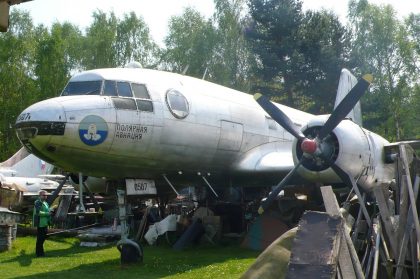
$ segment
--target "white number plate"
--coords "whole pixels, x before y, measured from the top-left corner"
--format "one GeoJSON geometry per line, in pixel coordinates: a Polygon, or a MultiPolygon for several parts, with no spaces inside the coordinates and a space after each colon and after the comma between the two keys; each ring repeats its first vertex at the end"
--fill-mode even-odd
{"type": "Polygon", "coordinates": [[[157,192],[154,180],[140,179],[126,179],[126,185],[127,195],[153,195],[157,194],[157,192]]]}

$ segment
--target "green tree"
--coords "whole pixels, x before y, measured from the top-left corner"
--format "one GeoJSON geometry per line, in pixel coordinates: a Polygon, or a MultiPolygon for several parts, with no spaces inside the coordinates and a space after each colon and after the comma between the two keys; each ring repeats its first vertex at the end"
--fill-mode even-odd
{"type": "Polygon", "coordinates": [[[272,96],[275,100],[297,108],[316,113],[327,113],[332,111],[336,90],[341,69],[346,65],[348,46],[348,33],[333,13],[323,10],[302,12],[300,0],[263,1],[259,0],[251,0],[249,5],[251,18],[246,34],[258,62],[255,71],[260,80],[253,90],[272,96]]]}
{"type": "Polygon", "coordinates": [[[113,12],[110,12],[109,16],[105,13],[99,10],[93,13],[93,22],[86,30],[86,36],[84,40],[84,44],[83,67],[87,69],[114,67],[118,67],[118,52],[116,46],[117,36],[118,20],[113,12]]]}
{"type": "Polygon", "coordinates": [[[169,19],[169,31],[164,40],[166,48],[162,59],[165,69],[175,72],[181,73],[187,67],[187,74],[198,78],[202,77],[211,61],[215,45],[215,30],[210,20],[207,20],[195,10],[191,8],[186,8],[181,16],[174,16],[169,19]]]}
{"type": "Polygon", "coordinates": [[[124,15],[123,19],[118,21],[117,28],[116,44],[117,56],[117,65],[122,66],[128,64],[129,62],[136,61],[140,63],[143,67],[153,66],[157,63],[157,59],[159,51],[159,47],[157,45],[152,39],[150,35],[149,29],[144,21],[141,17],[137,17],[133,11],[129,14],[124,15]]]}
{"type": "Polygon", "coordinates": [[[8,32],[0,34],[0,118],[0,161],[8,158],[19,148],[20,144],[15,135],[14,124],[18,115],[26,106],[30,104],[34,96],[38,95],[36,84],[34,77],[34,56],[36,45],[34,44],[36,32],[29,14],[25,12],[12,11],[10,18],[11,25],[8,32]]]}
{"type": "Polygon", "coordinates": [[[245,0],[215,0],[215,12],[213,17],[216,33],[215,47],[211,61],[208,67],[209,71],[209,79],[220,84],[243,91],[250,91],[250,73],[253,60],[248,43],[245,38],[243,32],[245,24],[244,14],[245,0]]]}
{"type": "Polygon", "coordinates": [[[93,22],[86,30],[86,34],[83,45],[84,50],[82,64],[84,69],[88,69],[112,67],[121,67],[134,60],[141,63],[143,67],[156,66],[159,49],[157,45],[152,39],[149,32],[149,28],[141,17],[137,17],[134,12],[125,15],[122,20],[118,19],[112,11],[109,15],[99,10],[93,13],[93,22]]]}
{"type": "Polygon", "coordinates": [[[340,22],[337,16],[331,12],[324,10],[319,11],[307,11],[304,16],[298,31],[297,38],[297,60],[291,63],[291,71],[293,75],[289,81],[294,83],[296,90],[302,97],[298,102],[299,107],[315,113],[331,113],[334,105],[340,73],[342,68],[346,67],[348,58],[349,46],[349,35],[346,29],[340,22]]]}
{"type": "Polygon", "coordinates": [[[416,72],[419,72],[420,68],[420,58],[419,60],[420,52],[420,14],[410,14],[406,20],[405,19],[405,24],[406,24],[409,36],[409,38],[412,44],[412,48],[414,49],[415,53],[413,57],[413,63],[416,67],[416,72]]]}
{"type": "Polygon", "coordinates": [[[77,46],[80,46],[82,36],[80,30],[75,26],[68,23],[54,23],[51,28],[51,32],[44,32],[40,37],[36,53],[35,72],[40,90],[41,94],[40,99],[44,99],[56,96],[61,92],[70,77],[72,71],[80,67],[80,47],[78,52],[77,46]]]}
{"type": "Polygon", "coordinates": [[[413,92],[412,85],[417,79],[415,68],[414,49],[406,25],[397,18],[395,10],[389,5],[383,5],[379,6],[370,4],[365,0],[351,0],[349,6],[349,16],[354,36],[352,43],[352,57],[359,72],[371,72],[375,78],[374,84],[371,88],[372,93],[366,98],[364,111],[368,111],[365,124],[370,128],[384,135],[391,140],[399,140],[405,137],[410,137],[411,131],[403,128],[407,119],[411,119],[408,115],[413,92]]]}
{"type": "Polygon", "coordinates": [[[188,67],[186,74],[199,78],[205,77],[205,79],[213,82],[233,88],[245,91],[249,91],[250,85],[250,65],[252,61],[251,56],[247,42],[244,38],[243,31],[244,0],[231,0],[227,1],[215,0],[215,12],[212,19],[206,19],[198,12],[191,8],[187,8],[181,16],[176,16],[171,18],[169,24],[169,33],[165,40],[166,48],[163,55],[164,67],[168,70],[178,72],[182,72],[188,67]]]}

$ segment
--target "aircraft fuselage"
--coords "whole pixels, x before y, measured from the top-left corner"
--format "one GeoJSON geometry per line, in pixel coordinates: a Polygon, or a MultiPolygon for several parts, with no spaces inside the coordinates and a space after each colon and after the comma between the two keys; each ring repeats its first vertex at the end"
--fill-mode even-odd
{"type": "MultiPolygon", "coordinates": [[[[300,143],[264,112],[250,95],[205,81],[178,74],[144,69],[118,68],[114,69],[101,69],[83,72],[72,77],[60,97],[49,99],[30,106],[17,118],[16,129],[19,138],[24,146],[39,157],[70,172],[82,172],[86,175],[111,179],[143,178],[163,181],[162,176],[167,175],[176,180],[190,183],[193,178],[207,177],[214,182],[218,180],[227,185],[240,182],[242,186],[269,186],[274,184],[294,167],[300,157],[300,143]]],[[[390,142],[345,118],[330,134],[324,153],[330,157],[325,161],[319,161],[303,166],[299,171],[307,180],[328,183],[341,183],[340,179],[328,165],[334,162],[346,170],[366,191],[382,183],[389,183],[395,174],[392,165],[385,164],[384,147],[390,142]]],[[[328,117],[316,116],[275,103],[299,129],[316,137],[317,128],[323,126],[328,117]]]]}
{"type": "MultiPolygon", "coordinates": [[[[293,165],[291,151],[293,137],[261,110],[250,95],[204,81],[181,75],[142,69],[106,69],[83,72],[73,77],[68,84],[97,81],[100,85],[95,95],[73,95],[56,97],[35,104],[28,108],[18,117],[16,126],[18,135],[24,145],[38,156],[68,171],[75,172],[81,171],[87,175],[117,179],[132,177],[153,178],[162,174],[193,175],[200,174],[204,175],[235,174],[270,171],[270,162],[260,162],[264,156],[274,151],[284,155],[284,172],[288,171],[293,165]],[[104,96],[111,93],[112,83],[117,88],[115,96],[104,96]],[[139,92],[146,89],[148,96],[139,92]],[[138,92],[134,92],[141,86],[145,87],[138,92]]],[[[282,106],[291,116],[295,124],[302,126],[312,115],[282,106]]],[[[272,158],[278,160],[278,154],[272,158]]],[[[272,169],[278,172],[279,168],[272,169]]],[[[267,156],[266,161],[271,159],[267,156]]]]}

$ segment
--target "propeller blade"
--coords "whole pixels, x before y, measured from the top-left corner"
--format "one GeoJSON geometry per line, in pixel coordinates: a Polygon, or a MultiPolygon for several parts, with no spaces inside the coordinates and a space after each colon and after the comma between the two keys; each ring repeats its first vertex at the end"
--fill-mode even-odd
{"type": "Polygon", "coordinates": [[[332,164],[331,167],[335,172],[341,179],[342,181],[354,190],[358,198],[364,216],[366,221],[369,226],[370,227],[372,223],[370,216],[364,204],[364,201],[359,189],[353,177],[336,164],[332,164]]]}
{"type": "Polygon", "coordinates": [[[258,210],[258,212],[260,215],[264,213],[264,211],[268,208],[278,195],[283,188],[293,176],[302,163],[303,159],[303,157],[298,163],[283,179],[283,180],[278,183],[273,191],[272,190],[265,201],[263,201],[258,210]]]}
{"type": "Polygon", "coordinates": [[[305,138],[304,134],[295,126],[288,116],[272,103],[270,102],[268,98],[267,98],[261,94],[257,93],[258,94],[254,94],[254,98],[261,107],[280,125],[291,134],[295,137],[301,140],[305,138]]]}
{"type": "Polygon", "coordinates": [[[318,134],[318,138],[322,140],[342,121],[353,108],[359,100],[369,86],[373,79],[372,75],[366,73],[350,91],[346,96],[336,108],[330,116],[329,118],[318,134]]]}

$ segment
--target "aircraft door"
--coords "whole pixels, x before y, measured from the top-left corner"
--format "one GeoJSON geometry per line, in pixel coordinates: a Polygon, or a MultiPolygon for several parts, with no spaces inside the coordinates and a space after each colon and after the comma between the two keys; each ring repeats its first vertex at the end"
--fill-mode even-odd
{"type": "Polygon", "coordinates": [[[112,97],[113,102],[116,109],[116,117],[115,134],[112,149],[112,153],[128,156],[147,151],[148,146],[147,141],[147,135],[151,133],[152,127],[152,123],[148,123],[153,120],[152,113],[153,115],[153,105],[151,101],[142,100],[134,97],[133,92],[135,89],[134,85],[127,82],[116,82],[118,97],[112,97]]]}
{"type": "Polygon", "coordinates": [[[220,150],[235,151],[239,151],[241,147],[242,143],[243,135],[243,126],[242,124],[229,121],[222,120],[221,123],[220,137],[218,145],[218,149],[220,150]]]}

